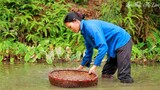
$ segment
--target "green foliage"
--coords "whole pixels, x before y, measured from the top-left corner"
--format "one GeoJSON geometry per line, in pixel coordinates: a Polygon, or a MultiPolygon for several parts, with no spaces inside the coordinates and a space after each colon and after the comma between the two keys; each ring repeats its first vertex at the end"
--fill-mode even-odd
{"type": "Polygon", "coordinates": [[[0,56],[0,62],[3,60],[3,56],[0,56]]]}
{"type": "Polygon", "coordinates": [[[88,2],[88,0],[73,0],[73,2],[81,4],[84,3],[88,2]]]}
{"type": "Polygon", "coordinates": [[[108,0],[110,1],[106,1],[102,6],[102,10],[101,11],[102,15],[101,19],[114,23],[124,28],[131,34],[133,39],[135,43],[146,41],[147,37],[149,36],[153,36],[153,31],[157,31],[158,30],[157,25],[158,24],[157,21],[153,21],[155,20],[155,18],[159,18],[159,15],[155,14],[154,13],[152,3],[154,3],[150,0],[147,1],[145,0],[138,1],[134,0],[126,0],[122,1],[112,0],[108,0]],[[154,14],[154,19],[153,20],[153,16],[154,14]]]}
{"type": "Polygon", "coordinates": [[[155,5],[159,5],[159,2],[151,0],[143,0],[139,1],[135,0],[124,0],[120,1],[114,0],[108,0],[104,2],[102,6],[101,13],[102,15],[100,19],[116,24],[126,29],[131,35],[134,42],[134,44],[132,50],[132,60],[143,60],[148,61],[150,60],[155,61],[159,61],[160,59],[158,58],[160,58],[158,50],[159,50],[159,42],[160,34],[157,25],[159,25],[159,21],[160,15],[159,15],[157,10],[155,10],[155,8],[159,10],[155,5]]]}
{"type": "MultiPolygon", "coordinates": [[[[66,0],[6,0],[0,0],[0,62],[9,61],[12,65],[15,61],[26,62],[37,62],[40,60],[45,60],[48,64],[52,64],[55,60],[59,60],[63,59],[67,61],[72,60],[80,60],[82,56],[85,49],[83,42],[83,38],[80,33],[74,33],[69,30],[65,26],[63,22],[64,17],[68,12],[71,6],[64,1],[66,0]]],[[[160,49],[158,48],[160,45],[160,36],[158,29],[160,25],[159,24],[160,20],[157,18],[160,18],[157,11],[153,7],[149,6],[150,7],[143,7],[146,5],[142,5],[146,2],[152,3],[151,0],[146,1],[144,0],[139,1],[141,6],[136,6],[136,0],[125,0],[121,1],[113,0],[106,0],[102,5],[101,15],[101,19],[120,25],[124,28],[131,34],[133,39],[135,43],[132,49],[133,51],[132,59],[138,59],[138,60],[142,59],[158,61],[160,60],[160,49]]],[[[86,3],[89,0],[73,0],[73,2],[80,4],[86,3]]],[[[97,52],[96,50],[93,56],[96,56],[97,52]]],[[[155,2],[158,3],[160,2],[155,2]]]]}
{"type": "Polygon", "coordinates": [[[160,61],[160,51],[159,53],[160,47],[159,49],[160,45],[160,32],[155,32],[153,33],[156,38],[148,37],[146,42],[144,43],[145,42],[139,43],[133,46],[132,51],[132,59],[140,60],[155,61],[160,61]]]}
{"type": "MultiPolygon", "coordinates": [[[[14,39],[24,43],[24,42],[28,43],[37,44],[39,40],[39,38],[50,37],[59,37],[59,31],[64,32],[65,29],[63,25],[63,21],[62,19],[64,16],[68,11],[67,7],[70,7],[68,6],[63,4],[63,1],[58,2],[52,1],[48,1],[45,3],[41,2],[43,1],[35,0],[31,0],[27,1],[19,0],[13,1],[15,0],[9,0],[5,1],[1,1],[2,5],[0,8],[1,15],[0,18],[1,22],[0,20],[1,25],[0,26],[1,30],[0,31],[3,38],[7,38],[9,37],[14,38],[14,39]]],[[[43,0],[45,1],[47,0],[43,0]]]]}
{"type": "Polygon", "coordinates": [[[112,0],[109,0],[105,1],[102,5],[101,12],[102,16],[101,19],[104,20],[117,24],[120,24],[122,21],[122,16],[120,14],[120,8],[119,4],[121,1],[114,0],[110,1],[112,0]]]}
{"type": "MultiPolygon", "coordinates": [[[[54,61],[55,60],[60,60],[66,58],[66,60],[72,60],[71,57],[72,52],[70,48],[71,47],[66,47],[67,48],[66,50],[64,49],[65,47],[64,47],[59,46],[55,47],[51,44],[51,40],[47,39],[43,39],[45,40],[41,40],[37,46],[29,46],[22,44],[24,43],[16,42],[12,41],[14,40],[9,40],[1,41],[0,46],[0,61],[9,61],[11,64],[15,62],[15,61],[26,62],[38,62],[38,60],[43,60],[44,58],[48,64],[52,64],[54,61]]],[[[76,52],[76,57],[73,59],[77,59],[79,60],[81,58],[81,54],[83,54],[79,51],[76,52]]]]}
{"type": "MultiPolygon", "coordinates": [[[[82,42],[83,40],[81,36],[77,34],[74,34],[64,26],[63,20],[64,16],[68,13],[68,9],[70,6],[69,4],[65,5],[65,0],[61,0],[57,2],[56,0],[5,0],[1,0],[0,3],[0,37],[2,42],[0,44],[1,45],[0,50],[1,50],[0,55],[0,61],[3,61],[8,60],[12,63],[18,60],[23,62],[23,60],[26,62],[36,62],[41,59],[45,59],[47,63],[51,64],[52,63],[54,59],[61,59],[62,57],[66,57],[65,54],[65,47],[76,46],[73,48],[77,48],[80,52],[81,51],[85,48],[78,42],[82,42]],[[52,46],[52,49],[49,48],[52,46]],[[8,39],[13,39],[11,40],[8,39]]],[[[68,54],[68,60],[71,60],[69,56],[72,56],[68,54]]],[[[73,53],[77,53],[78,52],[74,49],[73,53]]]]}

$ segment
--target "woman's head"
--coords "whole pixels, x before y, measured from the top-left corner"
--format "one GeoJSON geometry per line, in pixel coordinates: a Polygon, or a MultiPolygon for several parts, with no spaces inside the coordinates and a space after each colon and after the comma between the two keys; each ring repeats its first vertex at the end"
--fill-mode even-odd
{"type": "Polygon", "coordinates": [[[65,25],[69,28],[74,32],[79,32],[80,28],[80,23],[83,18],[84,20],[84,15],[80,13],[74,12],[69,12],[66,16],[64,20],[65,25]]]}

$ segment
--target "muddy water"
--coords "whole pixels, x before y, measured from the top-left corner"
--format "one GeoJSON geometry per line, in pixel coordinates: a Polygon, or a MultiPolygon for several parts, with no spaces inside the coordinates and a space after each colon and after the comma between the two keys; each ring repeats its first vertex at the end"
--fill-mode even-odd
{"type": "MultiPolygon", "coordinates": [[[[77,67],[79,63],[71,62],[73,63],[62,63],[53,65],[41,64],[20,64],[8,65],[0,64],[0,90],[67,90],[67,88],[62,88],[54,86],[49,83],[48,76],[48,72],[54,70],[52,69],[75,68],[77,67]]],[[[118,81],[116,74],[115,74],[113,79],[102,79],[101,76],[101,72],[100,74],[103,65],[97,68],[97,73],[99,77],[98,85],[93,87],[83,88],[73,88],[73,90],[83,90],[81,89],[90,90],[160,90],[160,65],[148,66],[143,66],[132,64],[132,75],[135,81],[135,83],[131,84],[123,84],[118,81]]]]}

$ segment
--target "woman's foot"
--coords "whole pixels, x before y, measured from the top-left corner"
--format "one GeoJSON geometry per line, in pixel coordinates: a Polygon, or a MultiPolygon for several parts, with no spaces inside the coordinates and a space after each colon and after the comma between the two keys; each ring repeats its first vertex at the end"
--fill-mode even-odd
{"type": "Polygon", "coordinates": [[[102,78],[107,78],[112,79],[114,77],[112,75],[106,74],[102,74],[102,78]]]}
{"type": "Polygon", "coordinates": [[[127,79],[120,80],[121,83],[134,83],[134,80],[131,78],[127,79]]]}

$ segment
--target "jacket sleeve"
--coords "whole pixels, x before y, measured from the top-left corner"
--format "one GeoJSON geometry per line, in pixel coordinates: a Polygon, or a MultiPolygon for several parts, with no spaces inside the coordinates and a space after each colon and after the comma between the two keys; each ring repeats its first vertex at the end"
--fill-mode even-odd
{"type": "Polygon", "coordinates": [[[86,49],[85,54],[82,60],[81,65],[84,66],[90,67],[90,63],[92,62],[93,48],[89,43],[85,41],[85,43],[86,49]]]}
{"type": "Polygon", "coordinates": [[[95,44],[95,48],[98,49],[98,53],[95,59],[94,60],[94,65],[99,66],[101,65],[102,60],[106,54],[108,50],[108,46],[106,42],[104,34],[100,27],[96,25],[92,26],[92,24],[90,27],[90,24],[88,28],[90,29],[89,32],[90,36],[91,34],[92,40],[95,44]]]}

